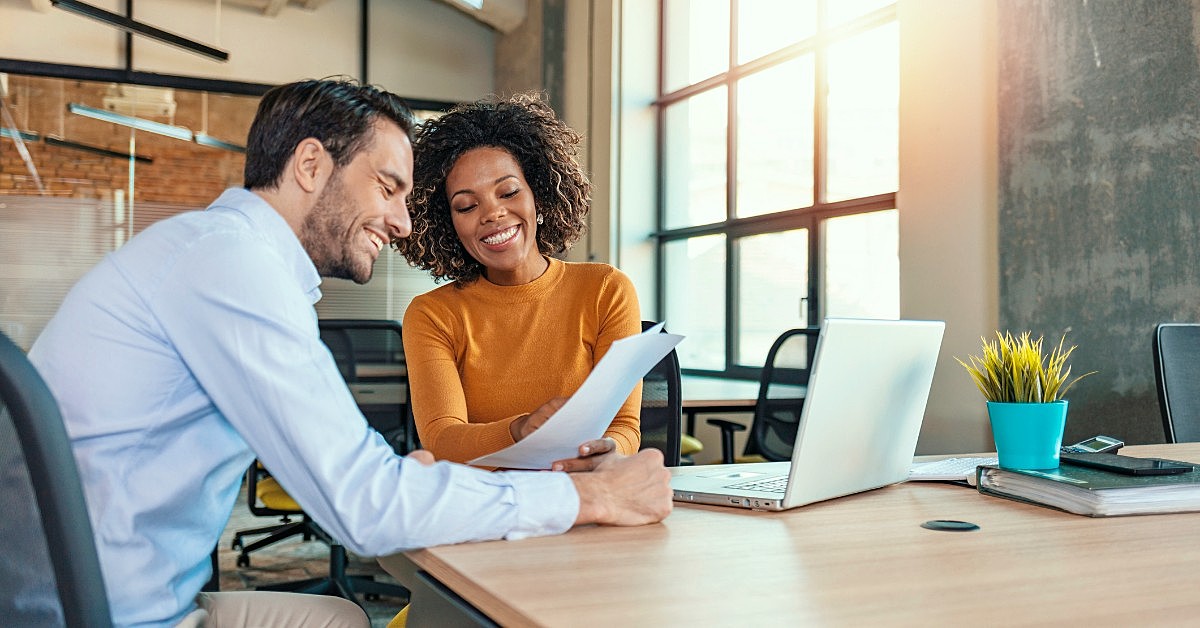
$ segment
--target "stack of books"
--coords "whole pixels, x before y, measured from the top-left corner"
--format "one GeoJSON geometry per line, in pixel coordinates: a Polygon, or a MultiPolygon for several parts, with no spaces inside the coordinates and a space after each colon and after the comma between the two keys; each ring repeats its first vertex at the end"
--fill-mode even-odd
{"type": "Polygon", "coordinates": [[[977,469],[977,490],[982,493],[1055,508],[1077,514],[1096,517],[1200,511],[1200,470],[1170,475],[1127,475],[1099,469],[1064,464],[1057,469],[1041,470],[1002,469],[996,466],[982,466],[977,469]]]}

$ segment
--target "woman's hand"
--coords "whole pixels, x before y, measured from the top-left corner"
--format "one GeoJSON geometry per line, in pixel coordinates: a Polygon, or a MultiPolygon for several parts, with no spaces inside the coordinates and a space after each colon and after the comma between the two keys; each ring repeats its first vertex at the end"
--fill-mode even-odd
{"type": "Polygon", "coordinates": [[[591,471],[605,460],[612,456],[619,456],[616,441],[608,437],[587,441],[579,446],[579,456],[575,458],[555,461],[550,470],[572,472],[591,471]]]}
{"type": "Polygon", "coordinates": [[[567,397],[558,397],[548,401],[532,413],[519,417],[510,424],[510,432],[515,442],[527,437],[543,424],[566,403],[567,397]]]}

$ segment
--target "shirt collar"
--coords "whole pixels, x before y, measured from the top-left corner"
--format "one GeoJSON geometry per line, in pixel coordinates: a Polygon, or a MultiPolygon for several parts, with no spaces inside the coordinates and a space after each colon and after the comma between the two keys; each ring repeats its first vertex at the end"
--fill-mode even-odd
{"type": "Polygon", "coordinates": [[[314,264],[301,244],[296,234],[280,214],[266,200],[249,190],[242,188],[229,188],[209,206],[210,209],[219,207],[232,209],[245,215],[259,232],[269,240],[278,253],[290,267],[298,283],[304,290],[311,302],[315,304],[321,297],[320,285],[321,278],[314,264]]]}

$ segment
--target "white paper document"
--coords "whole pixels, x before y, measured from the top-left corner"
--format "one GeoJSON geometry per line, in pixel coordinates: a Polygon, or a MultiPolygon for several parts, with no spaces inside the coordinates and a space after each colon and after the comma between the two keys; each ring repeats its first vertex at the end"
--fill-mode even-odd
{"type": "Polygon", "coordinates": [[[620,407],[643,376],[684,338],[680,335],[660,333],[664,323],[660,323],[640,334],[615,341],[581,386],[549,420],[527,437],[502,450],[470,461],[471,465],[520,469],[549,469],[553,461],[577,457],[579,445],[586,441],[601,438],[620,407]]]}

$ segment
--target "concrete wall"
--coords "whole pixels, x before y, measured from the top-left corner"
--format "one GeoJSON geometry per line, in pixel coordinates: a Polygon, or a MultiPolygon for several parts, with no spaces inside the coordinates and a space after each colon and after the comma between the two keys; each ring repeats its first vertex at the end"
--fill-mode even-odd
{"type": "Polygon", "coordinates": [[[999,321],[1002,327],[1016,331],[1028,329],[1055,341],[1067,331],[1067,342],[1080,345],[1072,361],[1076,373],[1098,370],[1069,394],[1068,440],[1105,432],[1131,443],[1160,442],[1163,437],[1152,368],[1151,333],[1157,321],[1200,321],[1200,245],[1196,240],[1200,201],[1200,70],[1197,60],[1196,6],[1187,0],[1138,0],[1074,3],[1013,0],[999,4],[1001,86],[999,243],[1001,264],[999,321]]]}
{"type": "MultiPolygon", "coordinates": [[[[594,178],[590,154],[592,141],[588,133],[589,116],[589,48],[591,44],[590,22],[593,6],[591,2],[556,0],[527,0],[524,22],[511,31],[498,35],[495,47],[495,77],[496,93],[505,96],[524,91],[541,91],[561,119],[585,136],[577,157],[585,171],[594,178]]],[[[604,225],[605,217],[598,222],[592,215],[587,238],[569,249],[563,257],[570,261],[597,260],[590,254],[597,224],[604,225]]]]}

